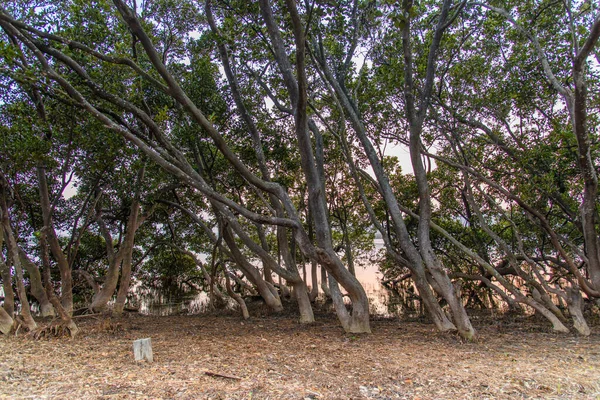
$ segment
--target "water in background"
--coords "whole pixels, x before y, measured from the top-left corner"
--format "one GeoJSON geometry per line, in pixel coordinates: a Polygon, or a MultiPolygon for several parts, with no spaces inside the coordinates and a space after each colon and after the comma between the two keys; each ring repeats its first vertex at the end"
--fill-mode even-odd
{"type": "MultiPolygon", "coordinates": [[[[165,293],[155,288],[146,288],[140,285],[135,285],[134,292],[134,302],[138,303],[140,313],[153,315],[194,314],[205,312],[209,305],[209,295],[203,291],[191,290],[172,293],[165,293]]],[[[364,263],[355,267],[357,278],[364,288],[370,303],[370,311],[372,315],[385,316],[399,315],[400,311],[396,294],[381,284],[382,276],[375,263],[364,263]]],[[[378,252],[383,246],[381,239],[376,239],[374,253],[378,252]]],[[[306,264],[307,283],[311,283],[310,264],[306,264]]],[[[235,307],[233,299],[228,306],[235,307]]],[[[318,278],[320,286],[320,272],[318,278]]],[[[300,270],[301,276],[304,271],[300,270]]]]}

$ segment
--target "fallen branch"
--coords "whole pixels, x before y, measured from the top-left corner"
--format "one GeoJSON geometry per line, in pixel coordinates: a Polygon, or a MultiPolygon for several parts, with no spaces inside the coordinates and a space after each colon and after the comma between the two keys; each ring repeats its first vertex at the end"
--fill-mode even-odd
{"type": "Polygon", "coordinates": [[[213,377],[217,377],[235,380],[242,380],[242,378],[234,376],[216,373],[215,372],[205,371],[205,375],[213,377]]]}
{"type": "Polygon", "coordinates": [[[75,315],[72,317],[71,317],[72,319],[79,318],[85,318],[92,317],[96,319],[98,319],[97,317],[105,314],[103,313],[95,313],[93,314],[89,314],[75,315]]]}

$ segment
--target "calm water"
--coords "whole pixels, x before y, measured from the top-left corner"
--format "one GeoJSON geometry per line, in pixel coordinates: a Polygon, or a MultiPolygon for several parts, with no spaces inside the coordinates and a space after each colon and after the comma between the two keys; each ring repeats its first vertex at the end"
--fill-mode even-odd
{"type": "MultiPolygon", "coordinates": [[[[189,314],[201,313],[207,310],[209,299],[206,292],[191,292],[184,295],[169,295],[153,289],[144,289],[138,286],[137,295],[140,300],[140,312],[144,314],[161,315],[166,315],[182,313],[189,314]]],[[[364,266],[356,266],[356,277],[363,286],[369,299],[370,305],[370,310],[373,315],[389,316],[398,314],[395,305],[397,297],[381,284],[382,275],[375,264],[367,264],[364,266]]],[[[307,282],[311,282],[310,265],[307,265],[307,282]]],[[[382,248],[377,239],[375,252],[382,248]]],[[[234,306],[235,302],[231,301],[231,306],[234,306]]],[[[318,276],[320,286],[320,272],[318,276]]],[[[301,269],[300,273],[302,276],[303,272],[301,269]]]]}

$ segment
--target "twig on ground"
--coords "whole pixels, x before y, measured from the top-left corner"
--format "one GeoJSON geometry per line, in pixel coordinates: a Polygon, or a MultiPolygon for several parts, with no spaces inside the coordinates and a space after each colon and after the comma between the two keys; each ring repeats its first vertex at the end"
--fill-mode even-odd
{"type": "Polygon", "coordinates": [[[71,317],[72,319],[79,318],[83,318],[92,317],[96,319],[97,319],[96,316],[99,316],[104,314],[102,313],[96,313],[92,314],[89,314],[75,315],[71,317]]]}
{"type": "Polygon", "coordinates": [[[235,380],[242,380],[242,378],[234,376],[217,373],[208,371],[204,371],[205,375],[213,377],[218,377],[235,380]]]}

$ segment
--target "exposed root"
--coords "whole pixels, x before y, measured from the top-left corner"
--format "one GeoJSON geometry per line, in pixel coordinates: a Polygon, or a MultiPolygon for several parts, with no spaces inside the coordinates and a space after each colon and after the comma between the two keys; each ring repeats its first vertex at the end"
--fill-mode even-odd
{"type": "Polygon", "coordinates": [[[53,320],[47,325],[39,327],[29,332],[30,337],[35,340],[40,340],[44,338],[57,337],[75,337],[79,330],[75,324],[71,320],[70,323],[66,323],[60,320],[53,320]]]}

